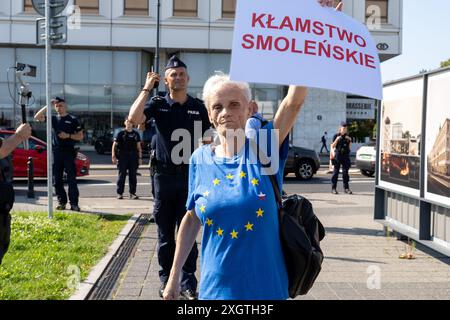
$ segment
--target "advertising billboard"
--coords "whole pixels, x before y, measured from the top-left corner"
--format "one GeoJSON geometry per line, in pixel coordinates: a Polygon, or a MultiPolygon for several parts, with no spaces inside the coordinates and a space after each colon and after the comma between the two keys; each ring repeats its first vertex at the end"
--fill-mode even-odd
{"type": "Polygon", "coordinates": [[[394,191],[418,197],[420,196],[420,173],[421,167],[420,154],[421,136],[423,93],[423,78],[420,78],[385,86],[383,92],[384,99],[382,103],[381,113],[380,134],[380,144],[379,179],[379,185],[394,191]]]}
{"type": "Polygon", "coordinates": [[[450,208],[450,69],[446,72],[430,75],[428,81],[427,103],[426,126],[426,137],[425,146],[426,154],[425,173],[425,198],[442,204],[450,208]]]}

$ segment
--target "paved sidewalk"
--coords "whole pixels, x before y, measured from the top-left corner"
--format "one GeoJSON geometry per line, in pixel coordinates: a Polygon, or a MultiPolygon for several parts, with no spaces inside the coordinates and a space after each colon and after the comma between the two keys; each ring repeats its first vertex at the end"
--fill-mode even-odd
{"type": "MultiPolygon", "coordinates": [[[[334,299],[359,300],[386,299],[390,300],[401,299],[450,299],[450,259],[418,244],[413,253],[417,259],[411,260],[399,259],[400,254],[407,252],[407,244],[392,236],[387,237],[383,234],[382,227],[372,219],[373,211],[373,194],[363,193],[330,198],[328,194],[316,194],[304,194],[313,204],[316,212],[326,228],[327,234],[322,244],[325,255],[322,271],[309,294],[298,299],[311,300],[334,299]]],[[[109,299],[128,300],[144,300],[159,299],[158,293],[159,285],[156,251],[157,237],[155,224],[151,224],[146,227],[136,248],[123,271],[121,277],[109,299]]]]}

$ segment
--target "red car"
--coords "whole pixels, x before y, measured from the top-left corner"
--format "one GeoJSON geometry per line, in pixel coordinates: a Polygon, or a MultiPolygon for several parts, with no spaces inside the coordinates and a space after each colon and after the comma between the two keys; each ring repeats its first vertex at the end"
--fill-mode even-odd
{"type": "MultiPolygon", "coordinates": [[[[47,159],[46,142],[45,142],[33,136],[28,139],[29,150],[25,150],[23,142],[12,152],[14,169],[13,176],[16,177],[27,177],[27,162],[29,157],[33,157],[34,171],[34,177],[47,177],[47,159]]],[[[84,176],[89,175],[90,161],[86,155],[78,152],[76,160],[76,170],[77,176],[84,176]]],[[[0,137],[6,139],[12,135],[15,131],[0,129],[0,137]]]]}

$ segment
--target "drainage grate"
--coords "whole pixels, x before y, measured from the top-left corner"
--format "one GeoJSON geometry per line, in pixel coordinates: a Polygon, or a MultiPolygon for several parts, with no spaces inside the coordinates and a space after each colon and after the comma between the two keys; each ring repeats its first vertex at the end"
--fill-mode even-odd
{"type": "Polygon", "coordinates": [[[133,251],[146,225],[150,222],[151,214],[142,214],[134,226],[132,230],[119,249],[117,253],[113,258],[100,278],[94,288],[87,297],[86,300],[107,300],[110,296],[114,288],[121,273],[133,251]]]}

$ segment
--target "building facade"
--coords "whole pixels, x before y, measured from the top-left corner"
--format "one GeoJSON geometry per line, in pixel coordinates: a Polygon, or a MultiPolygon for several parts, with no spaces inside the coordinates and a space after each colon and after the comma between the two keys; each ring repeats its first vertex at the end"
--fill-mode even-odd
{"type": "MultiPolygon", "coordinates": [[[[153,66],[156,42],[157,0],[69,0],[69,5],[63,13],[69,17],[68,41],[63,45],[55,46],[52,55],[52,72],[53,94],[66,96],[71,111],[80,116],[88,133],[88,140],[122,124],[124,116],[144,83],[145,75],[153,66]]],[[[203,84],[208,77],[216,71],[229,72],[236,0],[160,0],[160,14],[161,24],[159,69],[162,70],[169,56],[175,53],[189,66],[190,82],[190,94],[200,97],[203,84]]],[[[0,6],[0,112],[3,126],[12,126],[20,113],[12,98],[16,98],[17,86],[13,69],[9,69],[19,62],[37,66],[37,78],[26,78],[34,95],[30,102],[30,114],[45,104],[45,75],[44,48],[36,46],[36,19],[40,17],[34,10],[30,0],[1,0],[0,6]]],[[[330,134],[336,131],[339,122],[354,119],[374,119],[375,104],[372,100],[328,90],[311,89],[291,136],[293,144],[318,149],[321,145],[320,138],[325,130],[330,134]],[[357,109],[358,105],[365,107],[360,113],[357,109]]],[[[381,62],[401,54],[402,0],[343,0],[345,13],[368,25],[377,44],[381,62]]],[[[264,116],[271,119],[287,88],[282,86],[259,84],[251,84],[252,91],[264,116]]],[[[162,83],[159,89],[164,90],[162,83]]]]}

